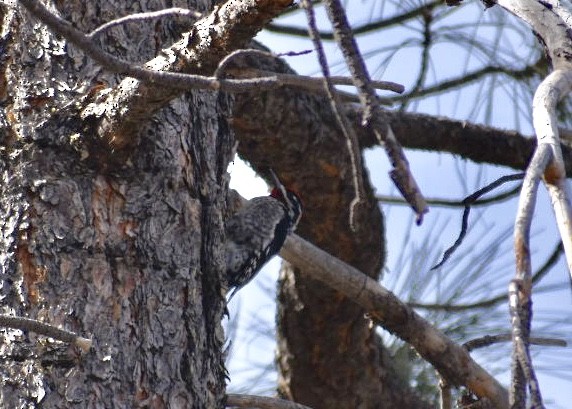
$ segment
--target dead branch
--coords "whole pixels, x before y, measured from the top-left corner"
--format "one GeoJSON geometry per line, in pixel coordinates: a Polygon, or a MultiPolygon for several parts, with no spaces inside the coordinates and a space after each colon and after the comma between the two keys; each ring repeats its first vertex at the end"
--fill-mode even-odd
{"type": "Polygon", "coordinates": [[[81,337],[74,333],[66,330],[60,329],[52,325],[28,318],[4,315],[0,315],[0,326],[16,329],[24,331],[29,331],[55,339],[63,342],[70,343],[79,347],[82,351],[86,352],[91,348],[92,340],[81,337]]]}
{"type": "Polygon", "coordinates": [[[549,192],[566,257],[569,271],[572,278],[572,200],[566,184],[566,171],[560,144],[560,139],[557,125],[556,104],[572,90],[572,65],[569,60],[572,43],[569,33],[572,28],[572,21],[568,3],[554,2],[541,2],[530,0],[499,0],[495,2],[529,24],[543,44],[545,51],[555,70],[544,79],[537,89],[533,101],[533,122],[538,145],[527,171],[520,198],[515,225],[516,274],[509,287],[509,305],[511,317],[513,345],[512,374],[512,382],[510,392],[511,407],[520,408],[526,406],[526,387],[530,390],[532,407],[543,407],[541,393],[532,364],[529,348],[529,341],[532,312],[531,290],[531,265],[529,245],[530,226],[535,205],[537,189],[541,176],[549,192]]]}
{"type": "Polygon", "coordinates": [[[417,216],[417,224],[421,223],[424,215],[428,210],[427,205],[409,168],[409,164],[401,147],[397,141],[390,126],[382,123],[377,120],[380,116],[381,112],[374,89],[371,85],[371,78],[360,52],[349,24],[344,8],[338,0],[326,0],[325,7],[333,28],[334,36],[342,51],[348,67],[352,75],[354,85],[357,89],[363,109],[361,125],[366,129],[370,129],[384,147],[393,167],[390,176],[395,185],[414,210],[417,216]]]}
{"type": "Polygon", "coordinates": [[[556,106],[559,101],[569,94],[572,89],[572,67],[568,71],[557,70],[550,74],[539,86],[535,94],[533,102],[533,122],[538,142],[538,150],[543,146],[550,147],[551,159],[544,169],[543,180],[550,196],[557,224],[564,247],[569,273],[572,279],[572,197],[566,179],[566,172],[562,153],[560,147],[560,139],[557,124],[556,106]]]}
{"type": "Polygon", "coordinates": [[[198,19],[202,17],[202,13],[192,10],[176,7],[150,12],[136,13],[110,21],[100,26],[87,35],[88,37],[93,38],[114,27],[130,23],[134,23],[150,20],[152,20],[169,17],[183,17],[191,19],[198,19]]]}

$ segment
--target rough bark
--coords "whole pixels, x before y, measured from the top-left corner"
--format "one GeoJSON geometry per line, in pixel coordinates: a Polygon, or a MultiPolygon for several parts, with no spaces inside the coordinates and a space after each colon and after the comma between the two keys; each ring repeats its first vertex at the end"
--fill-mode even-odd
{"type": "MultiPolygon", "coordinates": [[[[284,89],[279,91],[253,95],[237,95],[233,116],[233,125],[239,141],[238,153],[258,168],[270,166],[280,174],[285,184],[299,192],[304,204],[304,214],[297,233],[330,253],[356,267],[372,277],[377,278],[385,258],[385,247],[383,241],[383,219],[369,183],[366,170],[361,170],[367,189],[367,203],[357,210],[357,231],[351,231],[349,224],[349,210],[354,191],[351,182],[350,158],[328,102],[322,97],[284,89]]],[[[289,265],[285,265],[281,273],[278,301],[278,364],[280,372],[279,391],[281,395],[314,408],[373,408],[382,407],[419,408],[428,407],[395,377],[387,354],[362,309],[344,297],[289,265]]],[[[266,70],[289,71],[281,62],[259,59],[255,61],[242,61],[266,70]]]]}
{"type": "MultiPolygon", "coordinates": [[[[229,97],[207,92],[193,92],[174,100],[139,130],[139,143],[124,161],[111,161],[106,147],[81,142],[90,139],[90,124],[79,120],[75,102],[97,84],[115,85],[118,81],[76,50],[53,36],[22,10],[2,8],[2,42],[8,56],[1,62],[3,116],[2,120],[0,162],[2,177],[0,196],[1,226],[2,312],[35,318],[93,338],[93,348],[84,356],[72,347],[31,334],[1,329],[0,406],[9,408],[32,407],[67,407],[131,408],[136,406],[184,408],[222,407],[225,375],[221,352],[223,335],[220,323],[225,305],[220,286],[223,268],[220,249],[226,194],[226,166],[231,157],[231,134],[225,119],[229,114],[229,97]]],[[[138,24],[115,28],[101,40],[105,50],[132,60],[146,61],[181,33],[180,24],[165,20],[151,24],[138,24]]],[[[85,32],[108,20],[148,6],[138,2],[77,2],[62,2],[61,14],[85,32]]],[[[204,2],[193,6],[203,12],[209,5],[204,2]]],[[[166,8],[170,4],[155,2],[153,9],[166,8]]]]}

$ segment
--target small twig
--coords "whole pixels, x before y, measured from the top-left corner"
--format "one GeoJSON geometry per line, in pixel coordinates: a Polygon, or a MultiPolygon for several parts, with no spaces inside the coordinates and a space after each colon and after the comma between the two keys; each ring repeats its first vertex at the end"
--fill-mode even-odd
{"type": "MultiPolygon", "coordinates": [[[[421,63],[417,80],[409,94],[414,94],[423,88],[429,67],[430,57],[430,50],[432,43],[432,31],[431,24],[433,20],[432,9],[429,8],[424,10],[422,14],[424,25],[423,40],[422,44],[423,48],[421,56],[421,63]]],[[[406,99],[401,103],[400,111],[405,111],[410,100],[406,99]]]]}
{"type": "Polygon", "coordinates": [[[60,341],[73,344],[79,347],[82,351],[86,352],[91,348],[92,340],[81,337],[76,334],[36,320],[28,318],[4,315],[0,315],[0,326],[7,327],[24,331],[30,331],[42,335],[53,338],[60,341]]]}
{"type": "Polygon", "coordinates": [[[226,407],[247,408],[270,409],[311,409],[310,407],[290,401],[282,399],[269,397],[241,394],[228,394],[226,398],[226,407]]]}
{"type": "Polygon", "coordinates": [[[486,186],[466,197],[462,202],[465,207],[462,218],[461,229],[459,235],[453,245],[446,250],[443,255],[442,260],[430,269],[434,270],[440,267],[446,262],[462,243],[467,232],[468,222],[471,207],[477,200],[481,196],[491,191],[501,185],[507,182],[521,179],[525,176],[522,172],[517,174],[503,176],[486,186]]]}
{"type": "Polygon", "coordinates": [[[300,4],[305,9],[308,22],[308,30],[318,56],[318,60],[321,67],[324,78],[324,87],[327,92],[333,112],[344,136],[349,153],[353,180],[354,194],[354,198],[350,205],[350,228],[354,231],[357,229],[355,221],[356,207],[365,200],[365,189],[363,185],[362,172],[362,163],[361,152],[354,129],[349,123],[341,107],[341,102],[340,102],[333,84],[330,78],[330,73],[325,53],[319,36],[313,8],[312,2],[308,0],[302,0],[300,4]]]}
{"type": "MultiPolygon", "coordinates": [[[[468,351],[472,351],[476,349],[490,346],[497,343],[506,342],[510,342],[512,339],[512,333],[505,333],[507,334],[488,335],[467,341],[463,345],[468,351]]],[[[563,339],[540,337],[530,337],[530,344],[546,346],[565,347],[567,346],[567,342],[563,339]]]]}
{"type": "MultiPolygon", "coordinates": [[[[472,207],[487,206],[491,204],[500,203],[517,195],[520,192],[521,184],[512,189],[492,197],[478,200],[472,203],[472,207]]],[[[459,207],[465,207],[465,204],[463,200],[452,200],[437,198],[425,198],[428,205],[439,207],[450,207],[454,208],[459,207]]],[[[376,195],[376,199],[385,204],[408,205],[408,204],[402,197],[383,195],[376,195]]]]}
{"type": "MultiPolygon", "coordinates": [[[[393,130],[389,124],[385,125],[386,130],[384,138],[380,130],[384,125],[379,124],[377,120],[374,120],[375,123],[373,131],[380,144],[384,146],[387,154],[391,161],[393,168],[389,173],[391,178],[395,185],[416,214],[416,224],[420,225],[423,220],[424,214],[428,212],[427,204],[410,170],[409,165],[402,148],[394,135],[393,130]]],[[[377,112],[378,106],[373,109],[377,112]]]]}
{"type": "Polygon", "coordinates": [[[199,12],[182,8],[174,7],[152,12],[136,13],[110,21],[100,26],[86,36],[90,38],[94,38],[106,31],[116,26],[134,22],[139,22],[153,19],[157,19],[167,17],[187,17],[195,19],[200,19],[203,15],[199,12]]]}
{"type": "Polygon", "coordinates": [[[310,54],[315,50],[311,49],[305,49],[307,50],[297,51],[290,51],[278,53],[276,55],[277,57],[281,57],[285,56],[292,57],[300,56],[310,54]]]}
{"type": "Polygon", "coordinates": [[[245,57],[252,56],[275,57],[273,53],[267,52],[262,50],[250,49],[240,49],[232,52],[226,56],[221,60],[213,74],[213,77],[219,79],[223,78],[223,75],[227,68],[230,63],[237,59],[241,57],[245,57]]]}
{"type": "MultiPolygon", "coordinates": [[[[275,78],[279,81],[281,86],[292,86],[306,89],[310,89],[324,92],[324,78],[296,75],[280,73],[241,66],[235,69],[228,67],[238,59],[250,56],[259,56],[273,58],[279,58],[279,55],[260,50],[252,49],[241,49],[233,52],[222,59],[212,77],[218,80],[223,79],[226,72],[233,74],[242,74],[240,78],[245,78],[245,75],[260,78],[275,78]]],[[[376,89],[393,91],[401,94],[404,90],[404,86],[395,82],[385,81],[372,81],[372,86],[376,89]]],[[[328,76],[333,85],[354,85],[352,78],[341,76],[328,76]]]]}

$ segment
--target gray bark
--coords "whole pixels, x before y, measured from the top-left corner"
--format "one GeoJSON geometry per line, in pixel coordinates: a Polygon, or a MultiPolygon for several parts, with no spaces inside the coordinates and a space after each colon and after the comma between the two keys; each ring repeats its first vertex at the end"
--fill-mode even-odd
{"type": "MultiPolygon", "coordinates": [[[[110,76],[73,47],[54,37],[22,10],[3,8],[2,41],[8,55],[1,63],[1,77],[7,86],[2,96],[0,213],[0,263],[2,268],[1,311],[5,313],[34,318],[71,330],[94,341],[92,349],[83,355],[74,348],[33,334],[4,329],[0,333],[0,407],[61,407],[128,408],[141,406],[183,408],[222,407],[225,377],[221,351],[224,338],[220,323],[224,308],[221,281],[223,270],[221,247],[227,183],[226,166],[231,157],[232,136],[225,118],[229,116],[229,98],[215,93],[192,92],[174,100],[140,128],[138,145],[126,153],[111,153],[90,134],[92,124],[80,120],[76,103],[82,104],[98,84],[115,85],[119,78],[110,76]]],[[[146,61],[178,37],[183,27],[174,20],[116,27],[100,40],[106,50],[133,61],[146,61]]],[[[148,6],[137,2],[97,2],[76,2],[61,7],[62,16],[86,32],[106,21],[148,6]]],[[[152,10],[168,7],[169,2],[153,4],[152,10]]],[[[195,4],[195,8],[204,11],[209,4],[195,4]]]]}

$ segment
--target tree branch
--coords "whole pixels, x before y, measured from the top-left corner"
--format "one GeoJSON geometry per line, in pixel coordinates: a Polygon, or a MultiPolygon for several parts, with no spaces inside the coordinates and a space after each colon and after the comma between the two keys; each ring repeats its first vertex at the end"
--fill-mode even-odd
{"type": "Polygon", "coordinates": [[[72,332],[60,329],[52,325],[28,318],[4,315],[0,315],[0,326],[7,327],[24,331],[29,331],[55,339],[63,342],[70,343],[79,347],[82,351],[86,352],[91,348],[92,340],[78,336],[78,335],[72,332]]]}
{"type": "Polygon", "coordinates": [[[349,154],[352,174],[352,179],[354,190],[354,197],[350,205],[349,220],[350,226],[355,232],[356,228],[356,223],[355,214],[356,206],[365,201],[364,181],[361,176],[361,169],[363,168],[361,154],[355,131],[342,111],[341,100],[335,92],[330,76],[329,68],[324,50],[319,36],[312,2],[308,0],[301,0],[301,6],[305,9],[308,21],[308,30],[318,56],[318,60],[324,77],[324,87],[327,91],[332,110],[344,137],[349,154]]]}
{"type": "Polygon", "coordinates": [[[458,89],[458,86],[467,85],[484,77],[490,75],[502,74],[517,79],[531,78],[534,74],[538,75],[538,65],[544,60],[542,60],[518,70],[511,70],[506,67],[490,66],[483,67],[467,73],[457,78],[450,79],[424,88],[415,89],[403,95],[387,97],[387,102],[398,102],[410,100],[438,94],[446,92],[450,90],[458,89]]]}
{"type": "MultiPolygon", "coordinates": [[[[338,0],[326,0],[325,4],[326,10],[333,27],[335,38],[342,51],[358,92],[363,110],[361,126],[374,134],[385,149],[393,167],[390,173],[391,179],[415,212],[417,216],[417,223],[421,224],[424,215],[428,210],[425,200],[410,170],[409,165],[402,148],[395,138],[392,129],[388,125],[376,120],[381,115],[381,109],[378,104],[374,89],[371,85],[371,79],[369,73],[356,42],[344,9],[338,0]]],[[[357,141],[352,141],[352,145],[357,145],[357,141]]],[[[352,132],[352,138],[356,139],[352,132]]]]}
{"type": "Polygon", "coordinates": [[[91,38],[77,30],[68,22],[51,13],[43,4],[36,0],[20,0],[21,4],[52,30],[80,48],[88,55],[110,71],[129,75],[134,78],[125,79],[111,91],[100,92],[101,100],[91,104],[82,114],[82,119],[98,120],[99,124],[96,135],[116,150],[132,144],[138,128],[150,118],[152,114],[186,89],[205,89],[241,92],[255,88],[264,89],[270,82],[276,85],[276,79],[234,80],[219,81],[203,76],[213,72],[220,60],[232,50],[244,47],[269,21],[290,5],[290,0],[252,0],[237,2],[231,0],[215,8],[213,12],[196,23],[191,31],[183,34],[181,40],[142,67],[114,57],[98,48],[91,38]],[[187,75],[191,73],[199,75],[187,75]]]}
{"type": "Polygon", "coordinates": [[[572,65],[568,71],[557,70],[550,74],[539,86],[533,100],[533,122],[539,145],[537,152],[544,146],[550,147],[551,161],[545,166],[543,174],[544,183],[548,190],[551,200],[557,224],[563,244],[570,276],[572,280],[572,198],[567,184],[565,166],[560,146],[560,139],[557,125],[556,106],[559,101],[569,94],[572,89],[572,65]]]}
{"type": "Polygon", "coordinates": [[[371,317],[386,329],[410,344],[425,359],[432,364],[441,375],[454,385],[463,384],[479,396],[488,398],[499,408],[506,408],[508,404],[508,395],[506,390],[489,374],[473,360],[465,349],[453,342],[390,292],[374,280],[295,235],[290,235],[280,253],[284,259],[303,270],[311,273],[313,278],[322,282],[341,293],[365,309],[371,317]]]}
{"type": "MultiPolygon", "coordinates": [[[[111,27],[129,22],[172,15],[198,16],[197,12],[176,8],[147,13],[139,13],[114,20],[101,26],[87,36],[51,12],[37,0],[21,0],[22,4],[36,17],[58,34],[77,46],[93,59],[112,72],[128,75],[143,82],[137,82],[130,78],[124,80],[113,91],[103,90],[99,93],[104,97],[88,106],[81,114],[84,119],[93,116],[100,119],[101,124],[97,132],[98,136],[116,149],[120,149],[132,143],[135,134],[142,124],[157,110],[184,91],[195,89],[218,90],[237,93],[244,92],[270,90],[285,86],[296,87],[314,91],[324,92],[323,79],[304,76],[274,73],[251,69],[235,71],[242,79],[222,79],[219,72],[212,76],[190,74],[194,71],[208,73],[214,70],[230,46],[238,48],[245,45],[247,40],[246,33],[250,32],[252,36],[263,27],[262,21],[258,27],[242,21],[247,18],[268,18],[269,11],[263,8],[254,14],[251,9],[261,3],[273,11],[271,2],[259,0],[243,5],[243,9],[234,10],[235,4],[230,1],[229,10],[218,9],[197,23],[191,32],[183,35],[183,39],[149,62],[143,67],[118,58],[102,50],[92,39],[111,27]],[[191,38],[198,32],[209,33],[211,37],[203,38],[200,44],[191,44],[191,38]],[[239,30],[241,22],[248,25],[248,30],[239,30]],[[212,43],[219,45],[223,49],[212,49],[212,43]],[[240,36],[232,36],[235,31],[240,31],[240,36]]],[[[403,85],[385,81],[375,81],[371,85],[377,89],[386,89],[403,93],[403,85]]],[[[332,77],[332,85],[352,85],[351,80],[343,77],[332,77]]]]}
{"type": "MultiPolygon", "coordinates": [[[[382,111],[379,120],[389,124],[392,128],[399,142],[406,148],[424,150],[435,152],[448,152],[473,161],[477,163],[487,163],[509,167],[521,170],[525,170],[537,144],[535,139],[527,137],[516,132],[499,129],[441,117],[437,117],[421,114],[382,111]]],[[[566,174],[572,177],[572,149],[565,145],[560,145],[565,165],[566,174]]],[[[378,144],[377,139],[367,132],[360,131],[358,135],[362,148],[371,148],[378,144]]],[[[359,124],[361,120],[361,110],[353,106],[347,106],[348,113],[359,132],[359,124]]]]}
{"type": "MultiPolygon", "coordinates": [[[[520,191],[522,185],[519,185],[514,188],[489,198],[479,199],[470,205],[473,207],[488,206],[488,205],[503,202],[517,195],[520,191]]],[[[459,200],[438,198],[425,198],[428,205],[439,207],[447,207],[452,208],[465,207],[465,204],[463,200],[459,200]]],[[[398,205],[407,205],[407,202],[403,198],[394,196],[382,195],[376,195],[376,199],[385,204],[398,205]]]]}

